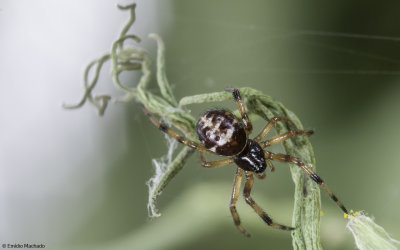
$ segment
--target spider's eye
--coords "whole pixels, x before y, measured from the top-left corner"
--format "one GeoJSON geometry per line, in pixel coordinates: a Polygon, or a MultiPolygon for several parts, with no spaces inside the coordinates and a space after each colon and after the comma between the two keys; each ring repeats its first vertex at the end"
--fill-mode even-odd
{"type": "Polygon", "coordinates": [[[196,126],[197,132],[199,139],[207,149],[221,155],[228,156],[236,155],[242,151],[246,144],[247,138],[245,131],[242,126],[242,125],[233,114],[227,111],[223,110],[211,110],[203,114],[199,119],[196,126]]]}

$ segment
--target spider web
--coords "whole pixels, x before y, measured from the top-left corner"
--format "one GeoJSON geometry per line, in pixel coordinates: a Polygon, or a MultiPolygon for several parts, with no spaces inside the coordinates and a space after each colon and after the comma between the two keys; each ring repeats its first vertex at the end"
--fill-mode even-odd
{"type": "MultiPolygon", "coordinates": [[[[392,50],[383,48],[392,46],[396,49],[396,44],[400,42],[400,37],[380,35],[375,35],[373,30],[371,34],[338,32],[326,30],[300,29],[283,29],[267,27],[252,24],[248,25],[225,21],[183,16],[178,15],[174,18],[177,23],[188,23],[196,25],[200,24],[222,33],[232,33],[225,38],[235,42],[217,43],[202,47],[195,39],[189,40],[198,50],[203,51],[191,59],[190,55],[195,53],[183,51],[181,56],[178,51],[169,51],[176,56],[167,58],[170,64],[183,66],[188,64],[188,70],[182,70],[176,77],[175,82],[185,85],[185,83],[198,81],[209,88],[219,84],[218,73],[209,69],[214,61],[218,61],[228,55],[241,55],[244,51],[258,48],[268,51],[268,47],[273,47],[284,43],[283,50],[288,49],[295,54],[304,49],[307,53],[314,51],[327,57],[334,56],[345,62],[349,60],[360,63],[360,65],[342,65],[335,63],[320,67],[318,59],[316,64],[304,67],[308,60],[296,60],[297,55],[292,55],[274,54],[273,49],[265,55],[271,57],[261,63],[243,62],[233,65],[234,69],[230,68],[231,75],[236,76],[243,74],[251,74],[256,78],[257,74],[300,75],[359,75],[396,76],[400,75],[399,67],[400,61],[400,54],[392,50]],[[280,57],[287,57],[295,63],[271,63],[271,61],[279,61],[280,57]],[[207,49],[211,51],[204,54],[207,49]]],[[[246,81],[246,84],[251,86],[254,82],[246,81]]],[[[233,56],[235,62],[241,59],[233,56]]],[[[231,64],[230,56],[226,63],[231,64]]],[[[217,69],[223,71],[223,66],[217,69]]],[[[232,83],[228,82],[224,86],[232,83]]]]}

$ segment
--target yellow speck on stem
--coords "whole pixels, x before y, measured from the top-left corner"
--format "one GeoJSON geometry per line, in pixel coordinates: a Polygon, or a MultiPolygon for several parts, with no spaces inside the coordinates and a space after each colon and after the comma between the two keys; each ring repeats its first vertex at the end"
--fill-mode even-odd
{"type": "Polygon", "coordinates": [[[360,212],[359,211],[355,211],[355,212],[352,210],[350,210],[349,214],[344,213],[344,218],[346,218],[350,219],[350,220],[355,218],[355,216],[360,215],[360,212]]]}

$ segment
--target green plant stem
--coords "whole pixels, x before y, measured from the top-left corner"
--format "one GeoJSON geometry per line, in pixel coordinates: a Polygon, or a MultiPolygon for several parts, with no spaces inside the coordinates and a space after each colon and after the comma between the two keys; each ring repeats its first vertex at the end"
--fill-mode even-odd
{"type": "Polygon", "coordinates": [[[394,239],[380,226],[375,223],[372,218],[369,217],[362,213],[355,212],[358,214],[356,215],[350,215],[349,221],[346,227],[353,235],[356,244],[359,249],[364,250],[373,250],[377,249],[388,250],[395,250],[400,249],[400,241],[394,239]]]}

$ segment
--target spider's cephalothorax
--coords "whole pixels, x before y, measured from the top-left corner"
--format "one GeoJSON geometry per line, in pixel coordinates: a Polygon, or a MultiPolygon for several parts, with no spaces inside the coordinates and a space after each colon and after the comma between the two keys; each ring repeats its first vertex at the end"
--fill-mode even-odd
{"type": "Polygon", "coordinates": [[[201,144],[195,142],[185,138],[178,133],[172,130],[165,124],[158,121],[147,109],[143,107],[143,111],[158,128],[185,145],[200,152],[200,158],[202,166],[209,168],[214,168],[233,163],[237,164],[230,204],[230,209],[235,225],[244,235],[249,236],[248,232],[241,226],[239,216],[236,209],[236,205],[243,175],[243,173],[246,179],[243,191],[246,203],[250,205],[254,210],[269,226],[280,229],[287,230],[293,230],[294,228],[282,225],[274,222],[251,197],[251,192],[254,180],[254,175],[261,179],[265,177],[264,171],[268,165],[272,172],[274,168],[271,161],[287,162],[295,164],[300,168],[315,182],[323,188],[337,205],[341,208],[344,213],[348,214],[347,210],[319,176],[308,166],[298,158],[294,156],[278,153],[273,153],[264,149],[270,146],[284,141],[294,136],[301,135],[309,136],[313,134],[313,130],[297,130],[295,125],[290,119],[283,117],[273,117],[255,138],[249,140],[249,135],[252,131],[252,125],[238,89],[230,88],[226,90],[231,92],[241,115],[241,121],[237,118],[232,113],[225,110],[210,110],[201,115],[196,126],[196,130],[201,144]],[[273,127],[279,121],[288,123],[294,129],[282,134],[277,135],[269,139],[261,141],[273,127]],[[203,153],[215,154],[222,156],[226,156],[226,158],[209,162],[205,160],[203,153]]]}
{"type": "Polygon", "coordinates": [[[258,143],[253,140],[249,139],[246,145],[246,146],[242,152],[234,157],[234,162],[242,169],[246,171],[249,171],[257,173],[262,173],[265,171],[266,167],[266,162],[264,154],[264,151],[258,143]]]}

